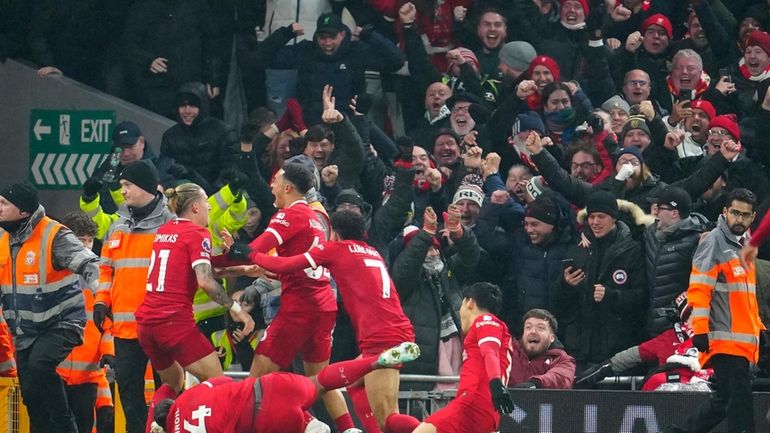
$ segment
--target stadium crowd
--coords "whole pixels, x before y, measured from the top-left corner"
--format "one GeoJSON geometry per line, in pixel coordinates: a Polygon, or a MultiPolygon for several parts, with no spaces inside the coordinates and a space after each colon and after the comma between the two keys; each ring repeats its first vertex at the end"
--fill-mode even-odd
{"type": "MultiPolygon", "coordinates": [[[[0,59],[19,58],[36,64],[42,77],[65,75],[177,121],[157,143],[149,143],[137,123],[125,120],[114,127],[112,153],[84,184],[78,212],[60,219],[86,246],[46,216],[31,185],[19,183],[0,192],[1,260],[16,260],[19,242],[31,240],[55,252],[48,279],[68,288],[66,297],[45,297],[47,307],[19,315],[19,305],[41,301],[34,292],[17,306],[15,274],[0,274],[5,320],[0,337],[2,374],[53,384],[61,376],[81,433],[94,424],[108,430],[111,412],[90,410],[111,405],[102,367],[114,367],[129,433],[141,433],[149,424],[145,384],[153,381],[147,360],[163,359],[160,381],[178,392],[177,366],[206,381],[237,364],[257,377],[285,369],[322,377],[327,363],[374,355],[402,341],[416,342],[421,355],[400,368],[404,374],[461,375],[465,358],[470,314],[496,314],[496,325],[511,330],[510,374],[496,370],[510,388],[593,388],[607,375],[645,375],[644,390],[717,390],[710,411],[727,411],[728,423],[752,417],[745,390],[750,378],[770,376],[764,323],[770,321],[770,251],[754,236],[770,204],[770,0],[417,0],[267,1],[143,0],[117,2],[89,0],[0,0],[0,59]],[[147,294],[163,291],[165,268],[152,275],[160,227],[179,218],[200,223],[205,255],[218,279],[205,279],[197,268],[187,282],[197,286],[191,312],[208,348],[185,362],[160,356],[157,348],[177,344],[157,336],[151,349],[143,334],[174,328],[161,318],[138,312],[147,294]],[[385,323],[411,323],[414,333],[389,334],[375,347],[366,336],[375,324],[362,318],[356,289],[344,274],[356,268],[317,250],[325,241],[351,242],[350,251],[370,255],[366,266],[382,268],[382,297],[398,301],[385,323]],[[310,312],[318,322],[297,329],[335,330],[330,354],[316,334],[294,344],[290,319],[310,312]],[[43,340],[53,315],[63,322],[53,328],[67,330],[87,317],[83,346],[72,331],[43,340]],[[295,271],[269,257],[303,255],[295,271]],[[198,365],[211,344],[220,366],[198,365]],[[49,368],[52,345],[62,352],[57,374],[49,368]],[[20,212],[15,220],[3,214],[3,199],[20,212]],[[292,234],[300,213],[312,222],[292,234]],[[42,340],[49,355],[38,359],[35,348],[42,340]],[[68,269],[81,279],[58,274],[68,269]]],[[[366,431],[411,431],[412,421],[399,418],[386,393],[378,402],[351,384],[348,391],[366,431]]],[[[353,431],[344,401],[327,386],[322,399],[339,431],[353,431]]],[[[393,368],[389,365],[366,372],[366,386],[390,390],[393,368]]],[[[712,414],[668,431],[699,431],[722,419],[712,414]]],[[[439,384],[401,381],[401,390],[430,390],[439,384]]],[[[489,384],[495,409],[505,410],[503,390],[489,384]]],[[[24,387],[26,401],[44,401],[49,397],[24,387]]],[[[18,284],[35,287],[39,280],[26,275],[18,284]]],[[[38,431],[63,431],[37,424],[38,431]]]]}

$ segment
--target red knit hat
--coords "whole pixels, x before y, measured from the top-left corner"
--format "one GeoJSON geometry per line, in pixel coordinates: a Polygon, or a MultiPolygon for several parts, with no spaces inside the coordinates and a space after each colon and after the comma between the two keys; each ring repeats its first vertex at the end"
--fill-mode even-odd
{"type": "Polygon", "coordinates": [[[731,136],[736,140],[734,141],[740,141],[740,131],[736,116],[733,114],[726,115],[721,115],[714,118],[710,121],[710,128],[720,127],[726,129],[731,136]]]}
{"type": "MultiPolygon", "coordinates": [[[[403,232],[403,236],[404,246],[408,245],[412,239],[420,230],[419,228],[413,225],[411,225],[404,228],[403,232]]],[[[440,247],[440,242],[434,235],[432,238],[432,246],[439,250],[440,247]]]]}
{"type": "Polygon", "coordinates": [[[770,55],[770,34],[757,30],[750,33],[747,39],[746,47],[752,46],[756,46],[760,48],[770,55]]]}
{"type": "Polygon", "coordinates": [[[709,101],[701,99],[696,99],[691,102],[691,108],[695,109],[695,108],[703,110],[708,116],[710,120],[714,119],[716,116],[716,111],[713,105],[709,101]]]}
{"type": "MultiPolygon", "coordinates": [[[[585,16],[588,16],[589,14],[590,9],[587,0],[577,0],[580,2],[584,12],[585,16]]],[[[560,4],[563,8],[564,3],[568,0],[560,0],[560,4]]]]}
{"type": "Polygon", "coordinates": [[[539,55],[532,60],[527,71],[527,75],[531,80],[533,71],[536,66],[544,66],[551,72],[553,76],[555,81],[559,81],[560,77],[560,70],[558,65],[556,61],[552,58],[548,56],[543,55],[539,55]]]}
{"type": "Polygon", "coordinates": [[[654,14],[649,17],[642,22],[641,29],[641,33],[644,34],[649,27],[653,25],[657,25],[664,28],[669,38],[671,38],[673,34],[672,25],[669,19],[665,15],[661,14],[654,14]]]}

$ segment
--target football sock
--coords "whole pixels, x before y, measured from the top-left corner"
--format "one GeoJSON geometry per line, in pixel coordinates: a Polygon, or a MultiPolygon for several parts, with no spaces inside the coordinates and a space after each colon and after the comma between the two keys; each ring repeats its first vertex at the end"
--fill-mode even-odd
{"type": "Polygon", "coordinates": [[[377,420],[374,415],[370,406],[366,392],[366,388],[363,386],[355,386],[346,388],[353,404],[354,411],[364,427],[365,432],[370,433],[382,433],[379,427],[377,420]]]}
{"type": "Polygon", "coordinates": [[[385,425],[385,433],[410,433],[420,425],[420,421],[413,417],[408,415],[394,413],[387,417],[385,425]]]}
{"type": "Polygon", "coordinates": [[[345,387],[357,381],[365,375],[373,370],[377,364],[377,356],[350,360],[331,364],[320,371],[317,377],[317,382],[327,390],[335,389],[345,387]]]}

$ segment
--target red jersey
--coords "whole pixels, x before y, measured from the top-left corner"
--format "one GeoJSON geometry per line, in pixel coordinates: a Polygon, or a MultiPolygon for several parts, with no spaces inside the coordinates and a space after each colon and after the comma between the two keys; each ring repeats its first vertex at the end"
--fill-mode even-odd
{"type": "Polygon", "coordinates": [[[206,228],[197,225],[186,219],[179,219],[166,223],[158,229],[155,235],[146,286],[147,293],[136,313],[137,323],[144,325],[155,323],[166,323],[169,319],[194,321],[192,307],[194,294],[198,287],[196,275],[193,268],[200,263],[210,264],[211,248],[210,234],[206,228]]]}
{"type": "MultiPolygon", "coordinates": [[[[313,209],[303,200],[299,200],[284,208],[274,215],[264,233],[250,243],[250,247],[257,253],[266,253],[275,247],[278,256],[287,257],[303,254],[316,245],[325,240],[321,225],[313,209]]],[[[281,283],[281,311],[290,312],[325,311],[337,311],[337,303],[331,288],[328,270],[321,267],[314,269],[309,267],[304,269],[294,271],[279,273],[279,279],[281,283]]],[[[252,254],[252,262],[256,254],[252,254]]]]}
{"type": "Polygon", "coordinates": [[[253,425],[254,405],[254,382],[258,378],[250,378],[240,381],[234,381],[228,377],[220,376],[203,382],[185,391],[178,397],[170,408],[166,422],[165,430],[170,433],[193,432],[220,433],[250,433],[254,431],[253,425]]]}
{"type": "Polygon", "coordinates": [[[352,322],[359,346],[374,339],[384,341],[415,341],[412,324],[403,312],[398,293],[388,273],[387,268],[379,253],[365,242],[348,240],[347,241],[325,242],[315,246],[302,255],[288,258],[261,255],[255,256],[255,263],[271,271],[282,272],[287,270],[309,267],[315,269],[325,266],[330,270],[352,322]]]}
{"type": "Polygon", "coordinates": [[[486,345],[493,348],[497,353],[499,358],[499,367],[502,383],[508,383],[513,353],[511,336],[505,323],[492,314],[488,313],[478,316],[472,323],[465,337],[462,358],[462,364],[457,392],[458,396],[465,394],[474,396],[479,405],[492,413],[496,413],[492,405],[489,383],[492,378],[488,374],[483,357],[481,346],[486,345]]]}

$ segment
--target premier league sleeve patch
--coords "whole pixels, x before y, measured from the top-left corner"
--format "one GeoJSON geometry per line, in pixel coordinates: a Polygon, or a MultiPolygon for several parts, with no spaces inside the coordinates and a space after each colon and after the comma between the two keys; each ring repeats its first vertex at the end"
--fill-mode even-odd
{"type": "Polygon", "coordinates": [[[202,255],[210,255],[211,253],[211,243],[209,239],[208,238],[204,238],[201,243],[202,255]]]}
{"type": "Polygon", "coordinates": [[[622,285],[626,283],[628,278],[627,274],[625,270],[619,269],[620,270],[615,270],[612,274],[612,278],[614,283],[618,285],[622,285]]]}

